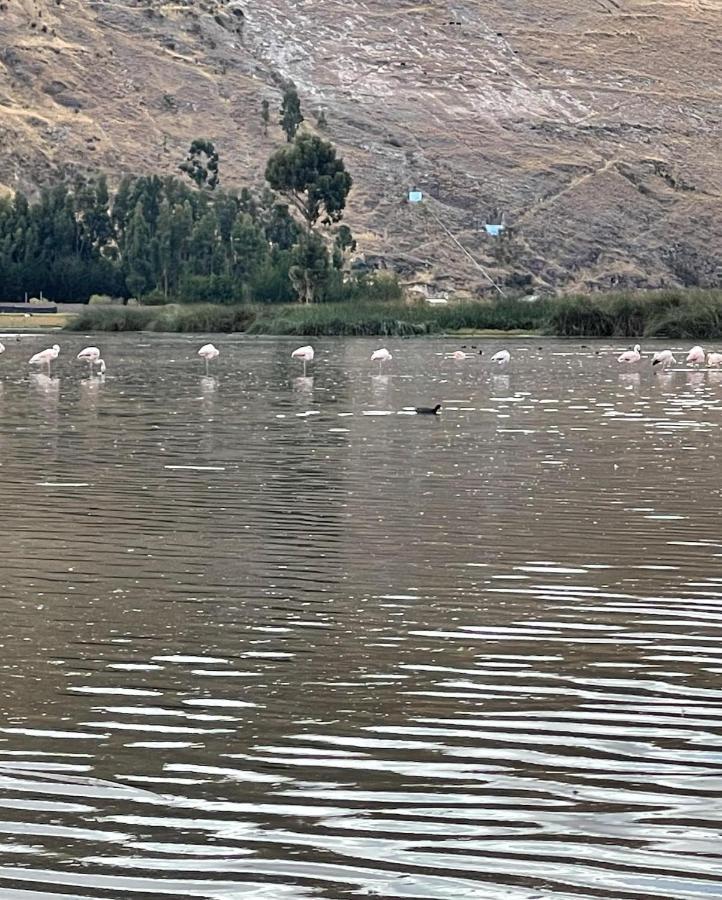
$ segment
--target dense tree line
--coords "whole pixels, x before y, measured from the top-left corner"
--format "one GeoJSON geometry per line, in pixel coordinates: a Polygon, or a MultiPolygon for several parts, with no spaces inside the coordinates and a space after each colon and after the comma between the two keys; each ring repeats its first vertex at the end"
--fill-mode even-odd
{"type": "Polygon", "coordinates": [[[212,197],[170,177],[124,177],[111,202],[105,179],[73,187],[63,184],[43,191],[38,201],[32,204],[22,195],[0,200],[0,298],[13,301],[23,297],[25,292],[61,300],[87,300],[93,293],[154,298],[227,302],[251,298],[262,301],[293,301],[297,296],[288,273],[307,251],[298,247],[299,231],[286,206],[267,190],[256,199],[247,189],[236,195],[216,191],[212,197]]]}
{"type": "Polygon", "coordinates": [[[62,184],[42,191],[38,201],[31,203],[22,195],[0,200],[0,300],[15,300],[43,293],[48,299],[85,301],[93,294],[143,298],[145,302],[185,301],[234,302],[250,299],[261,303],[342,299],[347,252],[356,245],[347,226],[338,224],[352,182],[330,144],[301,133],[269,160],[267,179],[276,192],[267,187],[256,196],[246,189],[237,194],[222,191],[217,185],[217,154],[209,142],[194,141],[183,169],[191,180],[155,176],[125,177],[112,198],[105,178],[72,185],[62,184]]]}

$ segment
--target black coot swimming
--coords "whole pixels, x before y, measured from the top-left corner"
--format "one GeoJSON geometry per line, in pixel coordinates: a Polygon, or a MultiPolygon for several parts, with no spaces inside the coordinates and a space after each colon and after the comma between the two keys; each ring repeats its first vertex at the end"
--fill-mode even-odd
{"type": "Polygon", "coordinates": [[[437,404],[436,406],[432,407],[416,407],[416,413],[420,415],[437,415],[441,408],[441,404],[437,404]]]}

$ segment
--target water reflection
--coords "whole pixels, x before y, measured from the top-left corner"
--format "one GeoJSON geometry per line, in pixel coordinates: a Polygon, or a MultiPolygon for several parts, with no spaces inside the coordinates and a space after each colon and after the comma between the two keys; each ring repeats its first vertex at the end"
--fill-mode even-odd
{"type": "Polygon", "coordinates": [[[371,376],[372,395],[376,398],[382,398],[387,395],[390,381],[390,376],[385,374],[377,374],[371,376]]]}
{"type": "Polygon", "coordinates": [[[655,380],[658,387],[667,389],[671,387],[673,383],[674,377],[673,373],[660,370],[656,375],[655,380]]]}
{"type": "Polygon", "coordinates": [[[206,398],[212,398],[218,389],[218,378],[214,376],[210,376],[206,375],[201,377],[200,382],[202,395],[206,398]]]}
{"type": "Polygon", "coordinates": [[[491,376],[491,380],[492,388],[495,393],[509,392],[511,383],[509,374],[496,374],[491,376]]]}
{"type": "Polygon", "coordinates": [[[60,379],[56,376],[50,376],[45,373],[31,373],[29,376],[30,383],[34,390],[43,395],[51,395],[57,397],[60,385],[60,379]]]}
{"type": "Polygon", "coordinates": [[[314,376],[298,376],[293,379],[292,383],[294,391],[301,393],[310,394],[313,392],[314,382],[314,376]]]}
{"type": "Polygon", "coordinates": [[[641,384],[641,376],[639,372],[633,372],[631,373],[622,373],[618,376],[620,384],[628,390],[638,391],[641,384]]]}
{"type": "Polygon", "coordinates": [[[24,898],[163,896],[284,898],[358,896],[561,900],[623,897],[674,900],[716,896],[720,879],[720,823],[712,796],[720,778],[721,696],[718,452],[722,407],[716,373],[618,373],[611,350],[548,341],[543,351],[514,349],[514,377],[474,369],[447,378],[434,341],[407,341],[394,351],[394,376],[366,376],[371,341],[326,341],[313,378],[289,380],[287,341],[229,339],[223,357],[228,372],[253,373],[224,388],[213,376],[202,380],[185,338],[150,337],[146,348],[123,336],[106,340],[116,362],[110,380],[80,379],[60,357],[61,381],[6,381],[0,413],[3,487],[3,691],[0,697],[1,896],[24,898]],[[445,401],[440,417],[388,414],[435,396],[445,401]]]}
{"type": "Polygon", "coordinates": [[[93,411],[97,410],[97,405],[101,390],[101,386],[104,384],[105,376],[89,377],[81,379],[79,384],[80,388],[80,406],[88,410],[93,411]]]}

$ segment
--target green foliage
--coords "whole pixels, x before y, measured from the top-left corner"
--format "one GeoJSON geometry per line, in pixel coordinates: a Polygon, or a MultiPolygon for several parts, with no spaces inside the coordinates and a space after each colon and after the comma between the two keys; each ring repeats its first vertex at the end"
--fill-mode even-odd
{"type": "MultiPolygon", "coordinates": [[[[0,300],[18,300],[26,293],[51,296],[60,301],[85,302],[94,293],[158,304],[176,300],[233,304],[241,301],[284,302],[294,298],[307,301],[325,299],[343,283],[333,275],[327,245],[309,229],[320,220],[324,225],[340,219],[352,181],[331,145],[315,137],[302,136],[270,167],[294,204],[303,211],[308,232],[292,218],[287,205],[268,187],[258,197],[245,187],[238,196],[218,189],[218,156],[211,142],[193,140],[183,169],[197,186],[209,189],[197,191],[176,178],[155,176],[123,177],[112,199],[104,177],[46,189],[32,205],[20,193],[13,199],[0,199],[0,300]]],[[[345,252],[355,244],[348,228],[340,227],[333,247],[335,268],[343,269],[345,252]]]]}
{"type": "MultiPolygon", "coordinates": [[[[393,279],[382,274],[376,278],[364,277],[343,285],[348,293],[343,301],[301,305],[196,304],[184,306],[136,307],[90,307],[69,323],[70,330],[96,331],[146,330],[203,332],[244,330],[256,334],[284,334],[308,337],[323,335],[364,335],[395,336],[427,335],[468,330],[551,330],[550,322],[566,322],[572,332],[560,332],[564,336],[583,336],[578,331],[584,310],[591,314],[586,327],[597,331],[583,333],[584,337],[607,336],[609,319],[598,319],[604,307],[626,310],[630,303],[640,303],[647,315],[643,336],[693,340],[722,338],[722,290],[674,291],[607,295],[596,298],[591,308],[582,297],[558,298],[530,303],[522,300],[473,301],[434,306],[422,302],[406,303],[391,296],[398,287],[393,279]],[[571,312],[578,306],[582,312],[572,319],[571,312]],[[562,311],[566,319],[556,318],[562,311]]],[[[636,334],[614,334],[618,337],[640,337],[636,334]]]]}
{"type": "Polygon", "coordinates": [[[546,325],[548,333],[566,336],[607,337],[659,337],[700,340],[722,337],[722,290],[676,290],[625,292],[586,296],[573,295],[557,299],[551,303],[546,325]]]}
{"type": "Polygon", "coordinates": [[[356,249],[356,242],[349,227],[343,223],[337,230],[334,241],[332,253],[332,260],[334,268],[341,270],[344,266],[347,252],[351,252],[356,249]]]}
{"type": "Polygon", "coordinates": [[[89,305],[94,306],[109,306],[119,301],[114,298],[106,294],[92,294],[88,301],[89,305]]]}
{"type": "Polygon", "coordinates": [[[124,270],[126,283],[132,295],[139,296],[151,288],[151,263],[148,253],[150,242],[150,229],[144,214],[142,202],[138,201],[128,225],[125,236],[124,270]]]}
{"type": "Polygon", "coordinates": [[[388,303],[401,301],[403,297],[403,292],[396,276],[391,273],[378,273],[371,275],[364,273],[345,280],[341,278],[334,287],[327,292],[327,299],[332,302],[377,302],[388,303]]]}
{"type": "Polygon", "coordinates": [[[267,241],[272,247],[282,250],[290,250],[298,239],[299,228],[290,215],[287,205],[274,203],[263,220],[263,225],[267,241]]]}
{"type": "Polygon", "coordinates": [[[609,337],[614,334],[614,324],[611,316],[607,311],[602,309],[597,299],[590,297],[579,298],[575,297],[560,298],[553,311],[549,323],[549,327],[553,332],[567,336],[609,337]]]}
{"type": "Polygon", "coordinates": [[[248,214],[241,212],[235,220],[231,236],[233,255],[232,263],[234,276],[239,282],[247,284],[263,265],[269,255],[269,248],[263,228],[248,214]]]}
{"type": "Polygon", "coordinates": [[[13,301],[22,298],[25,293],[38,296],[42,293],[61,301],[86,300],[93,293],[115,295],[122,294],[125,289],[122,278],[112,260],[113,251],[106,182],[101,179],[95,183],[79,183],[73,188],[63,184],[42,191],[37,202],[30,204],[21,193],[12,199],[0,198],[0,299],[13,301]]]}
{"type": "Polygon", "coordinates": [[[147,326],[147,330],[162,332],[175,332],[228,333],[246,331],[254,318],[254,312],[246,306],[232,305],[225,306],[201,304],[192,307],[182,306],[164,306],[147,326]]]}
{"type": "Polygon", "coordinates": [[[301,110],[301,105],[295,84],[289,80],[284,85],[284,89],[281,108],[281,115],[279,121],[289,143],[293,141],[300,125],[304,120],[301,110]]]}
{"type": "Polygon", "coordinates": [[[200,304],[191,306],[170,305],[157,307],[146,307],[88,308],[72,319],[66,328],[71,331],[138,331],[179,332],[231,332],[247,330],[254,318],[254,311],[245,305],[226,306],[200,304]]]}
{"type": "Polygon", "coordinates": [[[429,334],[436,330],[423,316],[421,308],[412,308],[403,304],[345,303],[326,303],[310,306],[295,306],[269,310],[269,317],[258,317],[249,329],[250,333],[261,334],[283,334],[307,337],[339,335],[360,336],[366,335],[395,336],[407,336],[429,334]]]}
{"type": "Polygon", "coordinates": [[[230,275],[217,274],[213,275],[199,275],[187,274],[181,279],[178,290],[178,299],[185,303],[222,304],[229,304],[238,303],[241,299],[239,285],[230,275]]]}
{"type": "Polygon", "coordinates": [[[291,146],[282,148],[270,157],[267,165],[265,176],[271,188],[285,195],[300,213],[310,229],[320,220],[324,226],[341,219],[352,181],[341,159],[337,158],[335,149],[331,144],[314,135],[302,134],[297,137],[291,146]]]}
{"type": "Polygon", "coordinates": [[[249,329],[251,333],[284,334],[303,336],[359,335],[400,336],[427,335],[468,329],[485,330],[532,329],[543,324],[546,311],[543,304],[530,304],[512,300],[495,302],[475,301],[436,307],[420,302],[411,304],[395,300],[372,300],[375,285],[384,285],[389,291],[394,280],[382,277],[378,281],[370,279],[366,282],[368,293],[365,298],[339,303],[327,303],[270,310],[267,316],[259,315],[249,329]]]}
{"type": "Polygon", "coordinates": [[[140,299],[141,306],[161,306],[167,303],[167,298],[163,291],[157,288],[145,294],[140,299]]]}
{"type": "Polygon", "coordinates": [[[96,331],[102,331],[113,332],[146,330],[155,313],[154,309],[135,307],[123,306],[119,307],[87,307],[78,315],[73,317],[66,326],[66,330],[83,332],[96,331]]]}
{"type": "Polygon", "coordinates": [[[211,141],[203,139],[194,139],[190,146],[186,160],[178,168],[183,172],[200,188],[206,187],[210,192],[217,187],[219,179],[219,157],[214,145],[211,141]]]}
{"type": "Polygon", "coordinates": [[[290,303],[297,299],[289,277],[289,271],[292,261],[292,256],[289,251],[274,249],[255,273],[250,284],[250,295],[255,303],[290,303]]]}
{"type": "Polygon", "coordinates": [[[313,302],[320,298],[328,282],[330,270],[328,251],[322,239],[316,234],[311,232],[300,235],[299,240],[292,252],[289,278],[300,300],[306,303],[313,302]]]}
{"type": "Polygon", "coordinates": [[[426,303],[427,315],[433,318],[442,331],[450,331],[470,329],[477,330],[534,330],[543,327],[547,319],[549,308],[546,302],[542,301],[531,303],[516,299],[500,299],[486,302],[472,301],[450,304],[429,310],[426,303]]]}
{"type": "Polygon", "coordinates": [[[104,179],[71,187],[64,184],[42,193],[38,202],[32,205],[20,194],[13,200],[0,199],[0,299],[19,300],[25,292],[53,297],[61,301],[86,301],[93,293],[125,298],[133,296],[156,303],[180,298],[193,302],[233,302],[252,297],[255,283],[260,279],[264,298],[276,302],[292,299],[287,257],[279,257],[280,248],[289,249],[297,241],[298,227],[291,219],[287,209],[269,189],[258,199],[246,189],[237,196],[217,190],[212,199],[175,178],[125,177],[111,200],[104,179]]]}

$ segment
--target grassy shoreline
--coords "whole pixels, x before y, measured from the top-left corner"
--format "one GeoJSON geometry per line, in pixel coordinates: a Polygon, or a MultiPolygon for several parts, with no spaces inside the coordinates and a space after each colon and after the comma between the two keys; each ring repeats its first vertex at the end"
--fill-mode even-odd
{"type": "Polygon", "coordinates": [[[193,304],[144,307],[101,306],[84,308],[65,325],[66,329],[77,331],[133,331],[225,333],[238,332],[260,335],[290,335],[302,337],[333,336],[417,336],[441,334],[532,333],[563,337],[707,339],[722,338],[722,290],[681,289],[582,296],[576,295],[535,301],[513,300],[462,302],[439,306],[418,302],[413,303],[393,302],[330,303],[308,305],[225,305],[193,304]]]}
{"type": "Polygon", "coordinates": [[[75,315],[74,313],[58,313],[43,314],[34,313],[27,315],[20,313],[0,313],[0,332],[4,333],[11,332],[24,332],[60,330],[66,328],[75,315]]]}

